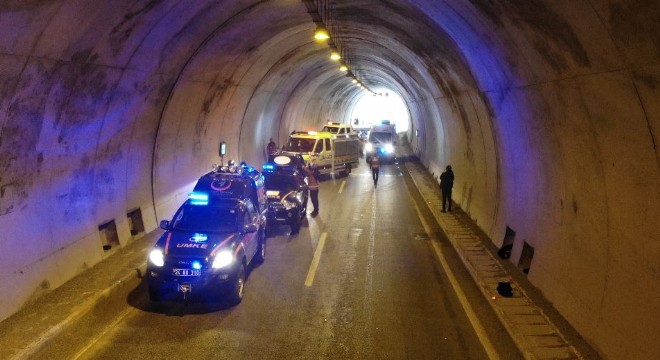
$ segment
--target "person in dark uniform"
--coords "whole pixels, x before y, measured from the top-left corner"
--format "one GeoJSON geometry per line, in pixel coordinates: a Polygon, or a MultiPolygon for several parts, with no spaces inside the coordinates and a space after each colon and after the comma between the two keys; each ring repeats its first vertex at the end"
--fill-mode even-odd
{"type": "Polygon", "coordinates": [[[277,150],[277,146],[275,142],[274,142],[272,138],[270,138],[270,140],[268,144],[266,149],[267,153],[267,155],[271,155],[275,153],[277,150]]]}
{"type": "Polygon", "coordinates": [[[454,179],[454,174],[452,170],[452,167],[448,165],[445,172],[440,175],[440,185],[442,193],[442,208],[441,212],[446,212],[446,206],[448,202],[448,211],[451,212],[452,202],[451,198],[454,179]]]}
{"type": "Polygon", "coordinates": [[[318,192],[319,194],[319,185],[318,181],[314,175],[315,165],[311,164],[303,167],[303,169],[307,182],[309,192],[309,196],[311,200],[313,206],[313,210],[310,215],[313,217],[317,216],[319,211],[318,192]]]}

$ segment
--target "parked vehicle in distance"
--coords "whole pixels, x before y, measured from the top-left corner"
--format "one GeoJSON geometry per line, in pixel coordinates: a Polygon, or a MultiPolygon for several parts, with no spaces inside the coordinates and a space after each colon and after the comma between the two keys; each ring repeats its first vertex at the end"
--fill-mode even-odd
{"type": "Polygon", "coordinates": [[[398,136],[396,132],[396,126],[387,120],[384,120],[379,124],[371,126],[367,140],[367,142],[364,146],[367,164],[369,163],[372,156],[377,155],[383,161],[393,162],[396,158],[396,148],[398,140],[398,136]]]}
{"type": "Polygon", "coordinates": [[[297,154],[301,155],[305,162],[315,165],[318,174],[323,174],[338,173],[344,176],[348,175],[351,171],[353,165],[359,162],[361,144],[357,136],[350,136],[346,135],[340,136],[327,132],[305,131],[295,131],[290,134],[288,142],[283,148],[280,154],[294,156],[297,154]]]}
{"type": "Polygon", "coordinates": [[[328,132],[338,137],[356,137],[358,136],[357,132],[353,131],[350,125],[333,122],[329,122],[322,128],[321,132],[328,132]]]}

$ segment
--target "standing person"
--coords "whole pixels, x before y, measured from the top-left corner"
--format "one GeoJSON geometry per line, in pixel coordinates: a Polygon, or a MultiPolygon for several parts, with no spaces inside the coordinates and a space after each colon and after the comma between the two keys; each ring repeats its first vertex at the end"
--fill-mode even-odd
{"type": "Polygon", "coordinates": [[[372,177],[374,182],[374,186],[377,187],[377,184],[379,176],[379,171],[380,163],[379,158],[377,154],[374,154],[371,158],[370,163],[370,167],[372,171],[372,177]]]}
{"type": "Polygon", "coordinates": [[[440,175],[440,185],[442,193],[442,208],[441,212],[445,212],[447,202],[448,204],[448,211],[451,212],[452,202],[451,197],[454,179],[454,174],[450,165],[448,165],[445,172],[440,175]]]}
{"type": "Polygon", "coordinates": [[[319,211],[318,192],[319,194],[319,185],[318,181],[314,175],[314,171],[315,167],[313,164],[309,164],[303,167],[303,171],[304,171],[308,187],[309,193],[313,207],[313,210],[310,215],[313,217],[317,216],[319,211]]]}
{"type": "Polygon", "coordinates": [[[277,146],[276,144],[271,137],[268,144],[266,148],[267,154],[267,155],[271,155],[275,153],[277,150],[277,146]]]}

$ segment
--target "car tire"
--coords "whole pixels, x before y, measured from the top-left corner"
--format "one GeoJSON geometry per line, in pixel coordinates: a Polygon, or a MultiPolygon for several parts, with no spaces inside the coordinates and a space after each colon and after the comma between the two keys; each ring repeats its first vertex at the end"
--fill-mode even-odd
{"type": "Polygon", "coordinates": [[[268,223],[264,231],[265,237],[270,237],[274,235],[274,223],[268,223]]]}
{"type": "Polygon", "coordinates": [[[257,251],[254,257],[255,264],[261,264],[265,261],[266,253],[266,238],[265,236],[260,239],[257,249],[257,251]]]}
{"type": "Polygon", "coordinates": [[[150,286],[148,288],[148,292],[149,300],[152,302],[160,302],[161,299],[160,296],[156,290],[150,286]]]}
{"type": "Polygon", "coordinates": [[[229,295],[228,299],[231,304],[235,305],[239,304],[242,300],[244,295],[244,289],[246,277],[246,269],[245,265],[242,261],[233,280],[232,286],[229,295]]]}
{"type": "Polygon", "coordinates": [[[290,224],[291,232],[291,234],[297,234],[300,230],[302,224],[302,220],[299,216],[296,221],[290,224]]]}

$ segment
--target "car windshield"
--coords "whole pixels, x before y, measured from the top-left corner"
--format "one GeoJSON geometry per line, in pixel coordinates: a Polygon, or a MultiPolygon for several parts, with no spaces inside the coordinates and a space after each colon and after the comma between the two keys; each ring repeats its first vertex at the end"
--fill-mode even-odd
{"type": "Polygon", "coordinates": [[[329,126],[324,126],[322,130],[324,132],[328,132],[332,133],[337,134],[340,132],[340,128],[339,127],[329,126]]]}
{"type": "Polygon", "coordinates": [[[369,139],[368,137],[369,142],[378,143],[391,143],[392,141],[392,135],[391,133],[383,132],[371,132],[369,135],[369,139]]]}
{"type": "Polygon", "coordinates": [[[293,190],[297,189],[300,184],[298,180],[295,176],[288,175],[274,174],[270,174],[266,176],[266,190],[293,190]]]}
{"type": "Polygon", "coordinates": [[[284,150],[294,152],[312,152],[314,148],[314,144],[316,143],[316,139],[291,138],[290,138],[288,143],[284,146],[284,150]]]}
{"type": "Polygon", "coordinates": [[[173,220],[172,226],[173,230],[201,232],[232,232],[237,231],[237,215],[239,212],[236,208],[226,207],[195,205],[186,205],[178,211],[173,220]]]}

